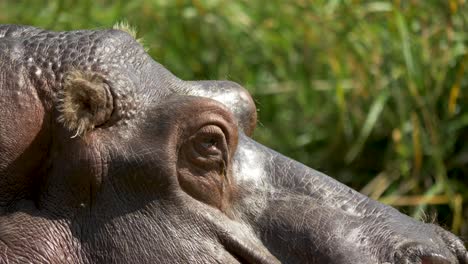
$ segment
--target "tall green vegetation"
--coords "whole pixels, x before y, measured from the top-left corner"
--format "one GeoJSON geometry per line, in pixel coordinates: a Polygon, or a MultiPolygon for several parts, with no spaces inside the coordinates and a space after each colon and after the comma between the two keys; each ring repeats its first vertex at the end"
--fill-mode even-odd
{"type": "Polygon", "coordinates": [[[114,23],[125,20],[136,27],[151,55],[177,75],[185,79],[229,79],[242,84],[251,91],[257,103],[260,119],[255,136],[257,140],[312,167],[316,168],[376,199],[395,206],[416,217],[439,222],[458,234],[468,237],[468,77],[468,3],[464,0],[429,1],[425,0],[399,1],[318,0],[267,1],[253,0],[184,0],[80,1],[33,1],[3,0],[0,4],[0,22],[30,24],[55,30],[111,27],[114,23]]]}

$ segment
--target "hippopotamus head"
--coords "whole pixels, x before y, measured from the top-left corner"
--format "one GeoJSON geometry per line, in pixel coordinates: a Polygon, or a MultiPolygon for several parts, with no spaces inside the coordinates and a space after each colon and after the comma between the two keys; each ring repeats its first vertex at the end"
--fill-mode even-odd
{"type": "Polygon", "coordinates": [[[0,25],[0,191],[0,263],[340,263],[468,263],[468,255],[461,241],[450,233],[435,225],[418,222],[392,208],[370,199],[325,175],[305,166],[255,142],[250,138],[256,123],[256,108],[248,92],[238,84],[227,81],[181,81],[151,58],[131,35],[119,30],[53,32],[25,26],[0,25]]]}

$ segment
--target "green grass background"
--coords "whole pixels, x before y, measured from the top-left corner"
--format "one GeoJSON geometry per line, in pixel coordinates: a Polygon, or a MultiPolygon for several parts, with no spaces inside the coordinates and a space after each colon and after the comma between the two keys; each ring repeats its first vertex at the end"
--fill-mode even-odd
{"type": "Polygon", "coordinates": [[[464,0],[413,0],[403,1],[313,0],[266,1],[256,0],[191,0],[72,1],[60,0],[38,1],[0,0],[0,23],[29,24],[54,30],[65,30],[89,28],[108,28],[120,21],[127,21],[137,29],[151,55],[182,79],[226,79],[239,82],[252,92],[259,110],[259,121],[255,136],[257,140],[287,155],[324,172],[374,198],[394,206],[415,217],[438,222],[462,237],[468,238],[468,75],[468,3],[464,0]]]}

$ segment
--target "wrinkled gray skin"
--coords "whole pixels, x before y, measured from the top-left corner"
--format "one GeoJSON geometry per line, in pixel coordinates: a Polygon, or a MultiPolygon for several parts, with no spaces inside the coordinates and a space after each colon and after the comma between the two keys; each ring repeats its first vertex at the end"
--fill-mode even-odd
{"type": "MultiPolygon", "coordinates": [[[[142,47],[129,34],[116,30],[53,32],[25,26],[3,25],[0,29],[0,198],[0,263],[280,263],[468,263],[468,255],[461,241],[450,233],[435,225],[418,222],[394,209],[370,199],[324,175],[259,144],[250,138],[256,119],[256,111],[249,94],[236,83],[224,81],[191,82],[180,80],[147,55],[142,47]],[[197,184],[183,189],[179,160],[183,159],[177,151],[181,135],[173,131],[187,125],[210,122],[200,116],[214,114],[226,123],[228,146],[223,153],[233,153],[224,163],[230,197],[215,196],[216,189],[206,188],[197,193],[197,184]],[[62,89],[64,75],[71,70],[99,73],[105,79],[113,95],[113,115],[103,124],[79,136],[59,122],[58,95],[62,89]]],[[[201,179],[195,170],[188,174],[188,179],[201,179]]]]}

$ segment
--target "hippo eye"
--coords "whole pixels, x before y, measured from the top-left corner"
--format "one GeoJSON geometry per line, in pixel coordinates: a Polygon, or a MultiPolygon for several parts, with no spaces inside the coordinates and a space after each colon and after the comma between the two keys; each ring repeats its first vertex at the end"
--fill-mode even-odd
{"type": "Polygon", "coordinates": [[[192,142],[194,150],[202,157],[213,158],[222,158],[223,154],[227,147],[226,144],[226,140],[223,132],[221,128],[215,125],[208,125],[203,127],[194,134],[192,138],[192,142]]]}

